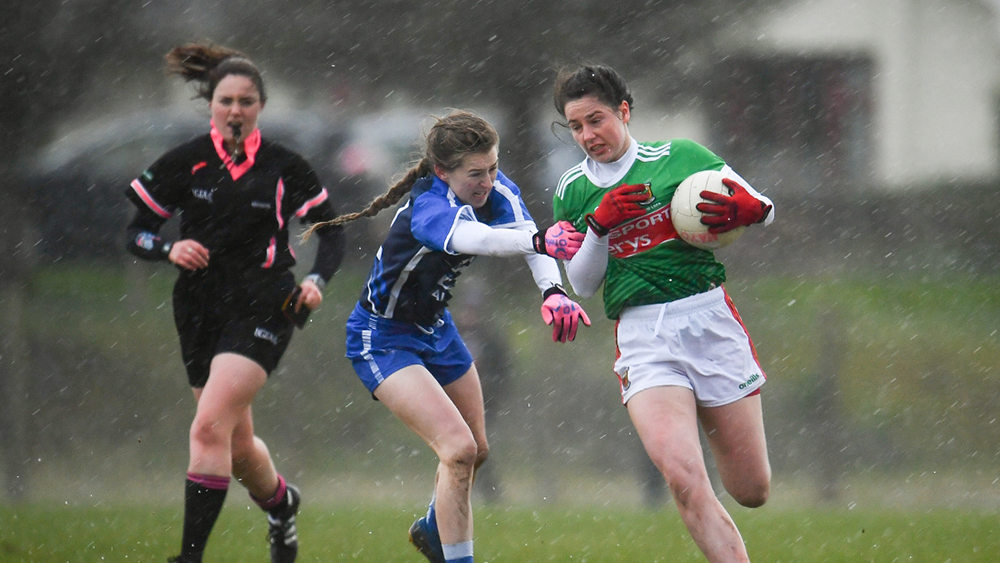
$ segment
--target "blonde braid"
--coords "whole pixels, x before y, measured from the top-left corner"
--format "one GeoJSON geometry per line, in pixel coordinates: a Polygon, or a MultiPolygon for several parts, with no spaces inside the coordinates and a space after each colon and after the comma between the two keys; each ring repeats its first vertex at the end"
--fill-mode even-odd
{"type": "Polygon", "coordinates": [[[396,204],[407,194],[418,179],[431,173],[432,167],[429,159],[425,157],[409,170],[402,179],[392,186],[383,194],[371,201],[366,208],[358,212],[341,215],[331,220],[314,223],[301,235],[301,241],[305,242],[319,229],[330,226],[338,226],[365,217],[374,217],[381,211],[396,204]]]}

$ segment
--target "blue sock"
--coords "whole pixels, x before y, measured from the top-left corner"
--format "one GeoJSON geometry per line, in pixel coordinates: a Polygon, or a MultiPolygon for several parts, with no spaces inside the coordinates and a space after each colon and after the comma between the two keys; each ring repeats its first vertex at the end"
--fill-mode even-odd
{"type": "Polygon", "coordinates": [[[442,545],[443,553],[447,563],[473,563],[473,541],[469,541],[456,544],[442,545]]]}
{"type": "Polygon", "coordinates": [[[438,529],[436,521],[435,499],[433,496],[426,515],[426,519],[431,529],[437,534],[438,529]]]}

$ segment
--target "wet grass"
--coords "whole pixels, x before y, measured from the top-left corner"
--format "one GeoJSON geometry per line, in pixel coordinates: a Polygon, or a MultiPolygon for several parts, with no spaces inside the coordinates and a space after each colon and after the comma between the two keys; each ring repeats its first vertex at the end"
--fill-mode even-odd
{"type": "MultiPolygon", "coordinates": [[[[918,512],[841,510],[764,510],[733,509],[733,515],[746,540],[752,560],[777,563],[937,562],[993,562],[1000,559],[1000,537],[995,513],[936,510],[918,512]]],[[[531,509],[496,505],[476,509],[476,560],[483,562],[704,562],[672,507],[659,511],[636,509],[559,508],[531,509]]],[[[180,506],[124,506],[25,505],[0,507],[0,562],[13,563],[158,562],[175,553],[181,530],[180,506]]],[[[424,561],[407,542],[406,531],[417,511],[403,507],[306,506],[300,516],[300,563],[351,561],[418,563],[424,561]]],[[[267,560],[266,525],[261,514],[241,501],[228,503],[214,531],[205,560],[209,563],[238,563],[267,560]]]]}

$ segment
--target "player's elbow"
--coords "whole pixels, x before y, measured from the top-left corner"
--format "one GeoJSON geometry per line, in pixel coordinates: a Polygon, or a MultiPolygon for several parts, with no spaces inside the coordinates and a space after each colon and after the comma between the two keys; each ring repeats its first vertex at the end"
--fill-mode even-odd
{"type": "Polygon", "coordinates": [[[596,293],[596,288],[592,289],[588,287],[579,287],[571,282],[569,282],[575,294],[581,298],[585,299],[593,297],[596,293]]]}
{"type": "Polygon", "coordinates": [[[568,267],[567,272],[567,278],[575,294],[581,298],[590,298],[595,296],[601,285],[601,279],[595,284],[590,278],[577,276],[573,275],[573,273],[568,267]]]}

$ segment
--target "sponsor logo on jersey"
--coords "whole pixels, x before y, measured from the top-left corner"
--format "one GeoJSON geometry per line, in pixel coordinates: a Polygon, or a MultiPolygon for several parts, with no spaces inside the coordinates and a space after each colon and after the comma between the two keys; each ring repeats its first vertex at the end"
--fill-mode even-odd
{"type": "Polygon", "coordinates": [[[609,253],[616,258],[626,258],[655,247],[667,241],[678,237],[670,218],[670,206],[666,205],[653,212],[623,224],[610,231],[609,238],[609,253]]]}
{"type": "Polygon", "coordinates": [[[745,382],[739,385],[739,389],[741,390],[745,389],[750,386],[762,376],[758,373],[755,373],[745,382]]]}
{"type": "Polygon", "coordinates": [[[254,337],[268,341],[274,345],[278,345],[278,337],[271,332],[262,327],[257,327],[254,332],[254,337]]]}
{"type": "Polygon", "coordinates": [[[194,175],[198,170],[207,166],[207,162],[205,161],[201,161],[194,165],[191,170],[191,174],[194,175]]]}
{"type": "Polygon", "coordinates": [[[251,201],[251,208],[262,209],[270,209],[271,207],[270,202],[264,201],[251,201]]]}
{"type": "Polygon", "coordinates": [[[209,203],[213,203],[214,188],[209,189],[197,188],[192,188],[192,194],[195,198],[203,200],[209,203]]]}

